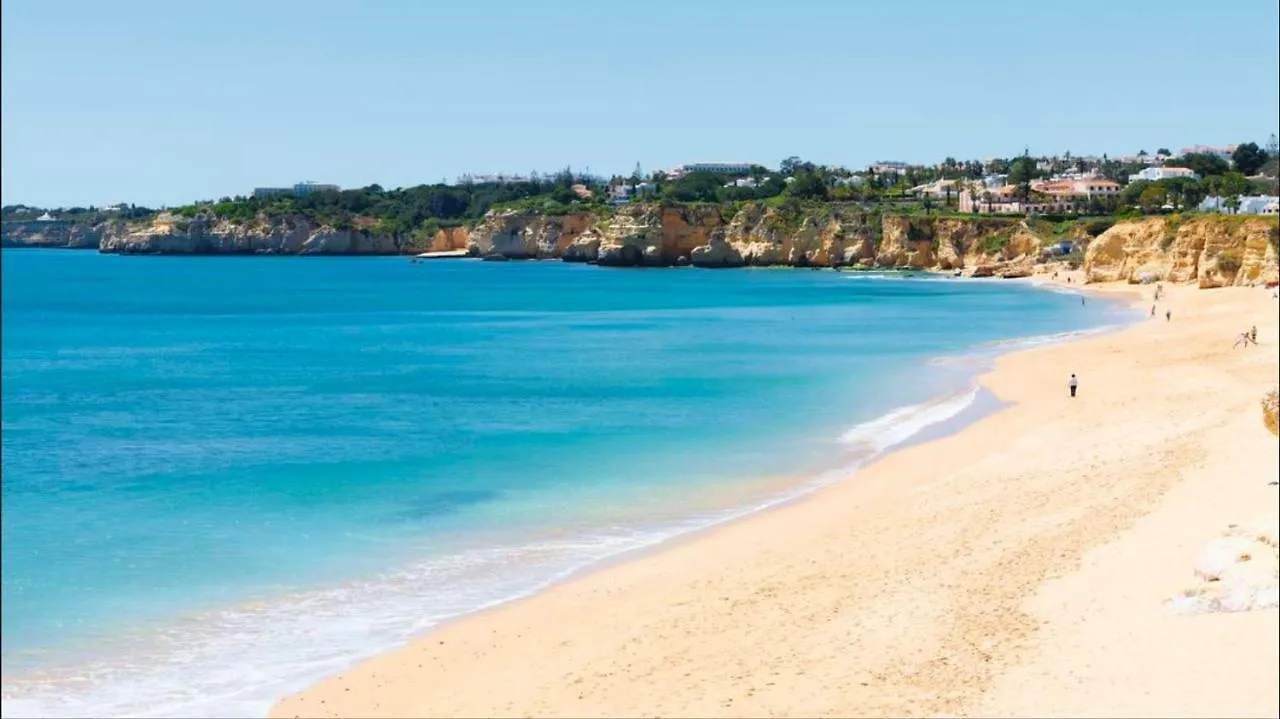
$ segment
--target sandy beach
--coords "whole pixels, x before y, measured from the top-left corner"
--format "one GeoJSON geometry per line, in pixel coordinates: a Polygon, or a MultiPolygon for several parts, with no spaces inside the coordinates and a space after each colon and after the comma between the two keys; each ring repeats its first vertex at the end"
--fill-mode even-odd
{"type": "MultiPolygon", "coordinates": [[[[1004,355],[981,382],[1009,406],[943,439],[907,447],[802,501],[740,520],[575,579],[533,597],[464,618],[278,703],[275,717],[573,716],[1280,716],[1280,622],[1275,608],[1233,613],[1176,613],[1165,602],[1204,585],[1193,572],[1198,554],[1232,525],[1275,526],[1278,440],[1264,429],[1259,402],[1276,381],[1280,358],[1278,302],[1263,288],[1199,289],[1167,285],[1156,316],[1122,331],[1004,355]],[[1235,335],[1256,324],[1259,346],[1233,350],[1235,335]],[[1080,376],[1079,397],[1068,397],[1067,377],[1080,376]]],[[[1146,309],[1153,287],[1090,286],[1092,292],[1122,293],[1146,309]]]]}

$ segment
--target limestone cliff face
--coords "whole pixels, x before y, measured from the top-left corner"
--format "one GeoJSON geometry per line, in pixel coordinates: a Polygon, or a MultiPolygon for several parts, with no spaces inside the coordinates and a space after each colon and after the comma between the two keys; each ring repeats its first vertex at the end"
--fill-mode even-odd
{"type": "Polygon", "coordinates": [[[875,256],[875,265],[885,267],[933,268],[946,271],[967,269],[987,275],[999,273],[1004,276],[1029,274],[1030,267],[1041,251],[1042,239],[1028,229],[1025,223],[993,218],[944,218],[933,220],[926,218],[890,216],[884,219],[883,238],[875,256]]]}
{"type": "Polygon", "coordinates": [[[1090,243],[1085,258],[1085,272],[1089,282],[1124,280],[1136,283],[1148,279],[1175,282],[1196,282],[1203,288],[1254,284],[1277,281],[1276,239],[1280,231],[1274,218],[1237,217],[1203,217],[1182,221],[1170,217],[1150,218],[1118,223],[1090,243]]]}
{"type": "Polygon", "coordinates": [[[434,252],[441,252],[463,250],[468,249],[469,237],[469,228],[459,226],[459,227],[444,228],[439,230],[431,237],[430,242],[425,251],[434,252]]]}
{"type": "Polygon", "coordinates": [[[508,210],[501,212],[491,212],[475,227],[468,233],[466,248],[474,256],[500,256],[512,259],[535,259],[558,258],[580,236],[595,219],[594,215],[580,214],[560,216],[530,215],[508,210]]]}
{"type": "Polygon", "coordinates": [[[411,241],[388,235],[379,235],[357,230],[340,230],[319,224],[302,216],[287,216],[276,218],[259,218],[243,223],[205,218],[189,219],[163,213],[143,226],[117,225],[103,234],[99,250],[105,253],[140,254],[398,254],[410,250],[411,241]]]}
{"type": "Polygon", "coordinates": [[[950,219],[890,216],[883,218],[860,207],[831,205],[815,208],[779,208],[763,203],[749,203],[727,218],[717,205],[626,204],[605,218],[576,214],[561,218],[511,212],[493,212],[472,230],[469,244],[475,256],[497,255],[513,259],[559,257],[564,260],[618,266],[662,266],[688,264],[703,267],[769,266],[774,265],[827,267],[850,266],[955,270],[986,267],[990,274],[1028,274],[1031,261],[1039,255],[1042,240],[1023,225],[1008,219],[976,218],[950,219]],[[554,234],[557,242],[536,240],[554,234]]]}
{"type": "Polygon", "coordinates": [[[99,249],[103,235],[113,226],[107,223],[91,225],[62,221],[42,221],[16,222],[4,222],[0,242],[4,247],[28,247],[86,249],[99,249]]]}

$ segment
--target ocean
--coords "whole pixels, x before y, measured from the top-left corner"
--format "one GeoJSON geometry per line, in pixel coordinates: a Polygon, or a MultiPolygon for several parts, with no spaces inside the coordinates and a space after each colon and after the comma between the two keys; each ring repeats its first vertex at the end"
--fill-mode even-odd
{"type": "Polygon", "coordinates": [[[923,275],[795,270],[610,269],[553,262],[408,261],[403,258],[211,257],[124,257],[58,250],[4,250],[2,260],[2,662],[4,715],[9,716],[263,716],[274,699],[458,615],[532,592],[603,560],[784,501],[838,477],[857,482],[856,466],[972,409],[981,397],[973,379],[997,352],[1127,323],[1133,314],[1115,304],[1005,281],[961,280],[923,275]]]}

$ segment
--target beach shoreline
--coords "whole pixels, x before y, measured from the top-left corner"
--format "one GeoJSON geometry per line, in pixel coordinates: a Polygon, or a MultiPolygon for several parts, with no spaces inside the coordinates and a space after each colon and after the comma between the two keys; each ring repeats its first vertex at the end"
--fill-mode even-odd
{"type": "MultiPolygon", "coordinates": [[[[995,602],[1007,621],[973,633],[991,646],[971,646],[926,622],[990,612],[946,612],[946,606],[972,603],[974,593],[921,568],[934,560],[916,546],[897,553],[884,547],[857,561],[835,561],[834,549],[886,544],[904,536],[952,533],[935,513],[919,523],[921,508],[902,505],[920,492],[961,487],[975,465],[999,472],[1003,447],[982,445],[1031,419],[1040,437],[1072,419],[1058,401],[1051,410],[1036,404],[1065,391],[1065,374],[1053,376],[1050,388],[1028,381],[1036,366],[1073,360],[1088,369],[1088,357],[1132,360],[1158,330],[1190,343],[1214,328],[1197,315],[1215,312],[1247,312],[1260,323],[1274,320],[1274,303],[1260,290],[1237,288],[1202,293],[1191,287],[1167,287],[1167,302],[1176,308],[1175,321],[1139,322],[1121,331],[1003,354],[980,382],[1008,406],[942,438],[892,451],[859,471],[854,481],[842,481],[771,508],[603,562],[539,593],[443,623],[404,648],[372,658],[275,705],[272,716],[536,715],[865,714],[966,711],[1011,668],[1030,666],[1037,634],[1023,606],[1046,579],[1072,571],[1087,551],[1112,541],[1154,508],[1175,483],[1179,467],[1169,464],[1139,480],[1112,479],[1123,508],[1102,531],[1074,537],[1035,573],[1020,572],[1015,588],[995,602]],[[784,661],[775,648],[792,643],[781,619],[806,610],[825,612],[849,624],[849,632],[808,631],[806,648],[784,661]],[[678,636],[677,627],[717,626],[717,635],[740,633],[778,637],[756,662],[742,662],[740,643],[699,632],[678,636]],[[861,577],[890,576],[895,565],[910,567],[908,581],[881,582],[880,591],[832,588],[861,562],[861,577]],[[876,639],[883,651],[819,657],[850,638],[876,639]],[[935,455],[958,448],[966,461],[948,461],[940,479],[922,477],[935,455]],[[903,642],[866,623],[877,617],[920,641],[903,642]],[[858,517],[881,508],[855,531],[840,526],[838,507],[858,517]],[[609,622],[624,613],[645,617],[643,629],[609,622]],[[927,588],[911,601],[886,604],[884,597],[927,588]],[[840,690],[843,679],[859,673],[872,679],[840,690]],[[791,683],[778,668],[803,666],[791,683]],[[802,572],[794,557],[811,556],[812,567],[802,572]],[[886,670],[895,663],[915,666],[915,672],[886,670]],[[745,607],[764,603],[768,611],[751,612],[745,607]],[[929,660],[921,655],[931,646],[940,651],[929,660]],[[814,584],[814,573],[832,581],[814,584]],[[798,551],[780,554],[779,544],[798,551]]],[[[1250,357],[1227,355],[1228,361],[1250,360],[1258,398],[1269,362],[1274,376],[1276,341],[1273,335],[1250,357]]],[[[990,480],[982,502],[968,486],[959,507],[965,514],[1000,514],[1009,497],[990,496],[990,480]]],[[[1096,387],[1153,389],[1129,376],[1099,381],[1093,369],[1082,370],[1081,405],[1096,387]]],[[[1061,285],[1084,294],[1104,293],[1145,305],[1143,290],[1130,286],[1061,285]]],[[[1031,483],[1039,495],[1065,480],[1060,471],[1045,471],[1033,459],[1018,470],[1048,475],[1031,483]]],[[[1040,496],[1041,504],[1032,506],[1050,529],[1064,531],[1040,496]]],[[[996,523],[989,528],[1000,556],[1013,550],[996,523]]],[[[1156,357],[1166,371],[1186,369],[1170,358],[1156,357]]],[[[1052,545],[1047,531],[1031,532],[1025,538],[1052,545]]],[[[1075,490],[1077,505],[1103,502],[1075,490]]],[[[983,696],[985,711],[1000,713],[1000,703],[983,696]]],[[[1105,418],[1094,417],[1092,432],[1105,431],[1105,418]]],[[[1110,403],[1090,413],[1122,412],[1110,403]]]]}

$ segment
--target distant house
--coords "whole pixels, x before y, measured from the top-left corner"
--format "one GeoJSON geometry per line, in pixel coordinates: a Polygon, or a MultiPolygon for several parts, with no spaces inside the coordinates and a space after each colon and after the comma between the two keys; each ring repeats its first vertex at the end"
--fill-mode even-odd
{"type": "Polygon", "coordinates": [[[256,199],[267,199],[272,197],[293,195],[293,188],[275,187],[259,187],[253,189],[252,197],[256,199]]]}
{"type": "Polygon", "coordinates": [[[628,202],[633,198],[637,198],[654,194],[657,190],[657,186],[652,183],[647,182],[637,183],[634,187],[628,184],[622,184],[614,186],[609,189],[609,197],[611,201],[617,204],[624,204],[628,202]]]}
{"type": "Polygon", "coordinates": [[[1083,177],[1070,179],[1055,180],[1031,185],[1032,189],[1055,198],[1078,199],[1086,199],[1117,196],[1121,190],[1120,185],[1113,181],[1095,177],[1083,177]]]}
{"type": "Polygon", "coordinates": [[[962,212],[969,212],[997,214],[1057,214],[1078,212],[1081,202],[1091,199],[1117,196],[1121,190],[1119,183],[1099,178],[1081,178],[1077,179],[1048,181],[1033,184],[1031,190],[1039,200],[1034,198],[1024,201],[1018,198],[1018,187],[1009,185],[998,188],[975,191],[967,187],[959,194],[958,209],[962,212]]]}
{"type": "Polygon", "coordinates": [[[890,174],[904,174],[908,168],[907,162],[893,161],[877,161],[868,168],[877,175],[890,174]]]}
{"type": "Polygon", "coordinates": [[[41,222],[52,222],[57,220],[47,212],[45,212],[36,219],[36,221],[41,222]]]}
{"type": "Polygon", "coordinates": [[[960,188],[956,180],[946,179],[941,179],[934,182],[912,188],[911,192],[919,196],[937,198],[944,198],[948,196],[956,196],[960,193],[960,188]]]}
{"type": "MultiPolygon", "coordinates": [[[[1273,215],[1278,214],[1277,207],[1280,207],[1280,197],[1274,196],[1239,196],[1239,207],[1235,210],[1235,214],[1254,215],[1273,215]]],[[[1208,196],[1198,206],[1199,211],[1229,213],[1231,211],[1226,202],[1225,198],[1218,196],[1208,196]]]]}
{"type": "Polygon", "coordinates": [[[1181,148],[1180,152],[1182,155],[1195,154],[1201,154],[1212,155],[1230,161],[1232,155],[1237,148],[1237,145],[1218,146],[1200,145],[1181,148]]]}
{"type": "Polygon", "coordinates": [[[1141,180],[1152,181],[1156,181],[1183,177],[1181,178],[1198,179],[1200,176],[1189,168],[1175,167],[1148,167],[1138,172],[1129,176],[1129,182],[1133,182],[1141,180]]]}
{"type": "Polygon", "coordinates": [[[573,184],[570,188],[580,199],[591,199],[595,194],[583,184],[573,184]]]}

